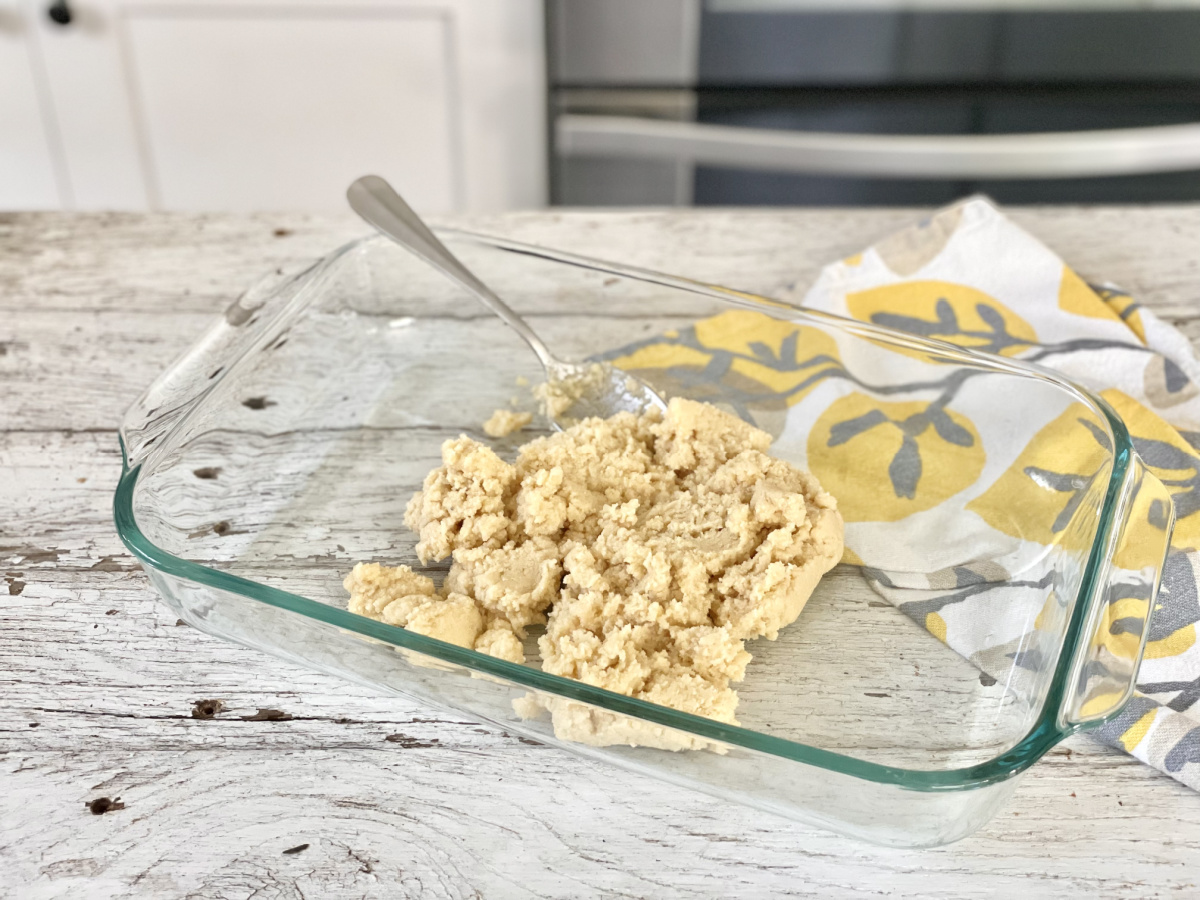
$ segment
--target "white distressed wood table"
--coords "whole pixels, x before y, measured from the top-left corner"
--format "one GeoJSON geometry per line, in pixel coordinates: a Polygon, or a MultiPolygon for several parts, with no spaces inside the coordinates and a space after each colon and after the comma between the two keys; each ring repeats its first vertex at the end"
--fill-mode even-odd
{"type": "MultiPolygon", "coordinates": [[[[115,536],[109,510],[120,463],[115,428],[126,406],[241,290],[265,272],[323,254],[364,229],[350,217],[0,214],[0,898],[345,898],[799,896],[844,897],[1200,897],[1200,794],[1088,738],[1071,739],[1036,765],[998,818],[958,845],[923,851],[883,850],[673,788],[285,664],[179,626],[115,536]],[[221,699],[226,710],[213,718],[194,717],[197,700],[221,699]],[[124,805],[97,816],[87,805],[101,796],[124,805]],[[244,720],[261,709],[280,710],[287,718],[244,720]]],[[[913,210],[831,211],[545,212],[455,220],[457,224],[768,293],[809,281],[819,268],[914,218],[913,210]]],[[[1200,206],[1013,210],[1014,218],[1057,250],[1086,276],[1115,280],[1192,337],[1200,340],[1200,206]]]]}

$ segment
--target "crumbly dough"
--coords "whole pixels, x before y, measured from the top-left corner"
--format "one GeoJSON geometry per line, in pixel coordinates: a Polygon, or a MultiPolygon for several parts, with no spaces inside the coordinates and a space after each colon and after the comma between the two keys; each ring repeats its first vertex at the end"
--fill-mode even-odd
{"type": "Polygon", "coordinates": [[[519,412],[503,409],[497,409],[482,426],[483,431],[490,437],[499,438],[504,437],[529,425],[533,419],[533,414],[529,412],[519,412]]]}
{"type": "MultiPolygon", "coordinates": [[[[440,593],[430,580],[406,568],[359,564],[346,580],[353,611],[516,662],[525,661],[520,642],[530,624],[547,624],[539,645],[544,671],[733,725],[738,698],[731,684],[742,680],[751,657],[744,642],[759,637],[772,639],[798,616],[819,580],[841,558],[843,525],[834,500],[809,473],[767,455],[770,436],[709,404],[675,398],[664,416],[659,410],[582,421],[568,430],[525,444],[513,465],[466,436],[444,443],[442,466],[431,472],[406,509],[406,524],[421,537],[416,549],[422,563],[453,557],[440,593]]],[[[522,714],[548,709],[558,737],[598,745],[622,743],[680,749],[698,745],[681,733],[565,700],[527,701],[522,714]]]]}

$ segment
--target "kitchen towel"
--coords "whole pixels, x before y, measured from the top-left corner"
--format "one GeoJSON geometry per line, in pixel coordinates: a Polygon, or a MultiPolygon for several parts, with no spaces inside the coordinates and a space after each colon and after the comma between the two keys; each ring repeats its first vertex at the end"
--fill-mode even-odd
{"type": "MultiPolygon", "coordinates": [[[[887,390],[856,377],[853,346],[840,346],[828,333],[747,309],[737,309],[608,353],[607,359],[669,389],[726,404],[773,434],[785,457],[808,466],[837,499],[847,523],[845,562],[860,566],[872,588],[986,673],[1004,668],[1011,678],[1047,668],[1034,639],[1046,616],[1065,611],[1051,584],[1057,566],[1047,548],[1069,546],[1068,522],[1089,497],[1112,452],[1103,422],[1059,390],[1047,390],[1044,404],[1027,391],[995,391],[993,379],[951,378],[933,391],[917,377],[924,353],[898,354],[887,390]],[[920,561],[905,555],[912,546],[923,547],[920,561]],[[1014,524],[1014,504],[1024,512],[1014,524]]],[[[1104,398],[1126,422],[1136,451],[1171,493],[1177,522],[1133,697],[1120,713],[1090,733],[1200,791],[1200,649],[1197,638],[1200,549],[1200,364],[1189,340],[1115,286],[1089,283],[984,198],[970,198],[826,268],[803,297],[780,297],[799,305],[1051,368],[1104,398]]],[[[1103,639],[1116,649],[1136,647],[1141,622],[1116,615],[1103,639]]],[[[1162,510],[1149,509],[1149,518],[1166,522],[1162,510]]]]}

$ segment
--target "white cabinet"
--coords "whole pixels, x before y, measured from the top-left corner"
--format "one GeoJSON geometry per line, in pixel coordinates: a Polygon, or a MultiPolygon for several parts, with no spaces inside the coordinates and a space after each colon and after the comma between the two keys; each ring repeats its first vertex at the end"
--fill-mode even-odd
{"type": "MultiPolygon", "coordinates": [[[[65,27],[49,21],[43,4],[24,0],[34,48],[44,57],[46,91],[57,130],[66,190],[63,206],[175,210],[344,209],[343,190],[357,176],[371,171],[389,178],[420,209],[427,212],[504,209],[544,204],[546,177],[544,59],[540,2],[533,0],[377,0],[370,2],[255,0],[68,0],[74,19],[65,27]]],[[[0,181],[0,209],[18,206],[21,198],[0,181]]],[[[9,88],[0,80],[0,104],[9,88]]]]}
{"type": "Polygon", "coordinates": [[[42,116],[44,104],[39,97],[39,87],[44,88],[44,80],[36,77],[39,67],[28,38],[29,22],[15,2],[0,0],[0,208],[46,209],[58,207],[62,199],[57,182],[51,140],[47,130],[52,124],[42,116]]]}
{"type": "MultiPolygon", "coordinates": [[[[132,98],[125,78],[120,7],[94,0],[67,0],[73,19],[65,26],[54,24],[47,15],[48,0],[24,0],[33,40],[42,59],[49,101],[47,115],[54,118],[62,162],[65,193],[63,209],[150,209],[148,186],[152,175],[139,150],[132,98]]],[[[0,197],[0,207],[5,205],[5,197],[0,197]]]]}
{"type": "Polygon", "coordinates": [[[190,209],[320,207],[325,197],[340,200],[342,191],[357,175],[378,170],[421,207],[442,210],[462,207],[462,172],[458,160],[449,22],[434,10],[398,10],[387,16],[253,15],[234,17],[188,10],[187,15],[132,13],[127,21],[129,75],[144,134],[155,206],[190,209]]]}

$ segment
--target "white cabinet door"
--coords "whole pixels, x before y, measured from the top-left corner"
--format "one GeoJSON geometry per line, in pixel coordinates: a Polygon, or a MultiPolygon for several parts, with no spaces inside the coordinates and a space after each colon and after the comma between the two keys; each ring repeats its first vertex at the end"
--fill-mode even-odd
{"type": "Polygon", "coordinates": [[[462,207],[461,147],[454,110],[455,89],[448,18],[434,10],[328,11],[187,9],[179,11],[130,10],[126,15],[127,65],[143,132],[154,206],[170,209],[313,209],[340,203],[346,186],[358,175],[374,171],[390,179],[420,208],[439,211],[462,207]]]}
{"type": "Polygon", "coordinates": [[[47,114],[55,119],[65,182],[70,196],[67,208],[87,210],[127,209],[140,210],[149,209],[146,181],[122,59],[121,44],[113,11],[95,0],[67,0],[71,15],[69,24],[56,24],[47,14],[48,0],[25,0],[26,10],[42,56],[50,99],[47,114]]]}
{"type": "Polygon", "coordinates": [[[345,210],[344,189],[357,176],[371,172],[386,176],[424,212],[491,210],[544,205],[546,198],[545,78],[541,2],[529,0],[69,0],[75,18],[68,27],[53,25],[45,15],[45,0],[0,0],[23,3],[28,16],[36,20],[67,184],[77,207],[186,210],[345,210]]]}
{"type": "Polygon", "coordinates": [[[0,210],[41,209],[58,208],[66,198],[60,197],[54,166],[53,146],[46,131],[54,122],[43,119],[38,82],[41,72],[29,20],[14,0],[0,0],[0,210]]]}

